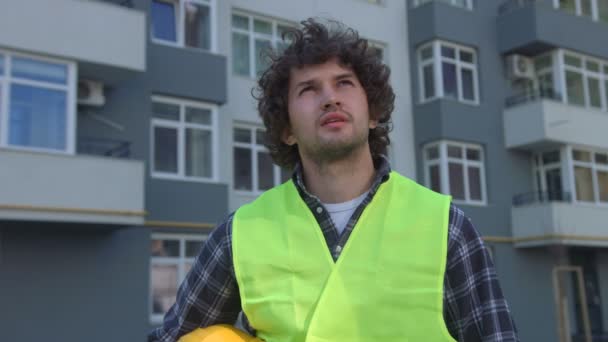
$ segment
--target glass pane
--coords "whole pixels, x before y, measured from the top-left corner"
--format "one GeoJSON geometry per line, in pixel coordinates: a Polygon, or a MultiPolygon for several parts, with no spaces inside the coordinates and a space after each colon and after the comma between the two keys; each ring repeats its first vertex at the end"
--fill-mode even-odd
{"type": "Polygon", "coordinates": [[[256,144],[260,145],[264,145],[266,139],[265,136],[265,131],[260,129],[256,129],[256,144]]]}
{"type": "Polygon", "coordinates": [[[597,0],[598,14],[599,20],[608,23],[608,1],[602,0],[598,1],[597,0]]]}
{"type": "Polygon", "coordinates": [[[441,191],[440,182],[440,177],[439,166],[437,165],[433,165],[429,167],[430,184],[430,188],[436,192],[440,192],[441,191]]]}
{"type": "Polygon", "coordinates": [[[583,84],[583,75],[577,72],[567,71],[566,72],[567,96],[568,102],[569,104],[585,105],[584,93],[583,84]]]}
{"type": "Polygon", "coordinates": [[[552,151],[550,152],[546,152],[542,154],[542,160],[544,165],[550,164],[553,163],[559,163],[560,161],[560,152],[558,151],[552,151]]]}
{"type": "Polygon", "coordinates": [[[426,158],[427,160],[431,160],[438,159],[439,157],[439,150],[437,146],[433,146],[426,149],[426,158]]]}
{"type": "Polygon", "coordinates": [[[474,56],[473,55],[471,52],[463,51],[462,50],[459,52],[460,56],[460,60],[464,62],[471,63],[473,63],[474,56]]]}
{"type": "Polygon", "coordinates": [[[281,182],[285,182],[289,180],[292,177],[293,173],[292,171],[287,169],[281,168],[280,174],[281,172],[280,179],[281,177],[281,182]]]}
{"type": "Polygon", "coordinates": [[[461,68],[461,79],[462,83],[461,87],[463,92],[463,98],[467,100],[473,101],[475,100],[474,89],[473,71],[471,69],[465,68],[461,68]]]}
{"type": "Polygon", "coordinates": [[[582,63],[580,58],[578,57],[566,54],[565,57],[565,64],[568,65],[577,67],[581,67],[582,63]]]}
{"type": "Polygon", "coordinates": [[[591,162],[591,153],[586,151],[574,150],[573,151],[573,159],[579,161],[587,162],[591,162]]]}
{"type": "Polygon", "coordinates": [[[595,162],[599,164],[608,164],[608,154],[600,153],[596,153],[595,156],[595,162]]]}
{"type": "Polygon", "coordinates": [[[592,172],[590,168],[585,167],[575,166],[575,177],[576,197],[578,201],[587,201],[594,202],[593,186],[592,177],[592,172]]]}
{"type": "Polygon", "coordinates": [[[429,65],[428,65],[423,68],[424,86],[424,91],[423,98],[426,99],[431,98],[435,96],[434,88],[434,74],[433,65],[431,64],[429,65]]]}
{"type": "Polygon", "coordinates": [[[258,33],[269,34],[267,35],[272,35],[272,23],[257,19],[254,19],[254,31],[258,33]]]}
{"type": "Polygon", "coordinates": [[[602,109],[601,108],[601,96],[600,83],[599,79],[588,77],[587,79],[589,95],[590,106],[593,107],[602,109]]]}
{"type": "Polygon", "coordinates": [[[277,27],[277,37],[281,39],[282,39],[284,33],[289,32],[291,29],[291,27],[283,25],[278,24],[277,27]]]}
{"type": "Polygon", "coordinates": [[[468,171],[469,191],[470,199],[480,201],[482,200],[481,191],[481,175],[480,168],[468,166],[468,171]]]}
{"type": "Polygon", "coordinates": [[[577,0],[559,0],[559,8],[567,12],[574,14],[576,14],[576,5],[575,1],[577,0]]]}
{"type": "Polygon", "coordinates": [[[591,16],[592,13],[591,8],[591,0],[580,0],[581,6],[581,15],[586,16],[591,16]]]}
{"type": "Polygon", "coordinates": [[[545,171],[546,190],[549,200],[564,200],[562,193],[562,187],[561,168],[554,168],[545,171]]]}
{"type": "Polygon", "coordinates": [[[193,123],[208,125],[212,125],[212,114],[210,109],[190,107],[186,107],[185,113],[186,117],[186,122],[193,123]]]}
{"type": "Polygon", "coordinates": [[[457,95],[456,72],[456,68],[455,64],[443,62],[442,64],[444,96],[448,98],[457,98],[458,94],[457,95]]]}
{"type": "Polygon", "coordinates": [[[233,170],[234,174],[233,185],[235,190],[243,190],[252,191],[252,163],[251,150],[246,148],[234,147],[234,153],[233,170]]]}
{"type": "Polygon", "coordinates": [[[251,143],[251,131],[250,129],[238,128],[234,128],[233,133],[234,138],[233,138],[235,142],[250,143],[251,143]]]}
{"type": "Polygon", "coordinates": [[[608,202],[608,172],[604,171],[599,171],[598,170],[597,175],[599,190],[599,198],[601,202],[608,202]]]}
{"type": "Polygon", "coordinates": [[[433,52],[432,46],[429,46],[424,48],[420,50],[421,61],[424,61],[432,58],[433,56],[432,50],[433,52]]]}
{"type": "Polygon", "coordinates": [[[481,161],[480,150],[477,149],[467,148],[466,151],[466,157],[468,160],[481,161]]]}
{"type": "Polygon", "coordinates": [[[185,4],[185,42],[186,46],[194,47],[203,49],[210,50],[211,38],[211,23],[210,10],[209,6],[186,1],[185,4]]]}
{"type": "Polygon", "coordinates": [[[441,56],[455,59],[455,49],[453,48],[442,45],[441,48],[441,56]]]}
{"type": "Polygon", "coordinates": [[[60,84],[67,84],[68,72],[67,66],[63,64],[44,62],[27,58],[17,57],[12,59],[11,76],[13,77],[60,84]]]}
{"type": "Polygon", "coordinates": [[[9,111],[9,145],[45,148],[59,150],[66,150],[67,146],[67,95],[65,91],[40,88],[17,84],[13,84],[10,88],[9,111]]]}
{"type": "Polygon", "coordinates": [[[258,160],[258,190],[266,190],[272,188],[274,185],[274,180],[273,163],[269,153],[265,152],[257,152],[258,160]]]}
{"type": "Polygon", "coordinates": [[[375,46],[373,46],[369,48],[372,52],[378,59],[383,60],[384,53],[382,48],[375,46]]]}
{"type": "Polygon", "coordinates": [[[180,109],[179,105],[165,103],[157,102],[152,102],[152,113],[153,117],[163,119],[176,121],[180,121],[180,109]]]}
{"type": "Polygon", "coordinates": [[[152,32],[154,38],[175,42],[177,41],[176,24],[175,4],[163,1],[153,0],[151,10],[152,32]]]}
{"type": "Polygon", "coordinates": [[[232,33],[232,56],[233,72],[239,75],[249,76],[250,72],[249,45],[249,40],[247,35],[238,33],[232,33]]]}
{"type": "Polygon", "coordinates": [[[247,30],[249,29],[248,24],[248,18],[243,16],[237,15],[232,15],[232,26],[235,28],[244,29],[242,30],[247,30]]]}
{"type": "Polygon", "coordinates": [[[177,265],[160,265],[152,263],[151,268],[151,281],[152,303],[152,310],[153,314],[164,314],[171,306],[174,302],[177,291],[178,281],[178,274],[177,265]]]}
{"type": "Polygon", "coordinates": [[[588,61],[590,60],[586,61],[586,66],[587,70],[594,72],[599,72],[600,70],[600,68],[599,63],[592,61],[588,61]]]}
{"type": "Polygon", "coordinates": [[[546,68],[550,68],[552,64],[552,59],[551,55],[543,55],[545,56],[538,57],[534,59],[535,68],[538,72],[539,71],[546,68]]]}
{"type": "Polygon", "coordinates": [[[194,257],[198,256],[204,242],[205,241],[191,240],[185,242],[186,247],[185,256],[188,257],[194,257]]]}
{"type": "Polygon", "coordinates": [[[186,176],[201,177],[212,177],[212,136],[211,132],[207,130],[203,130],[187,128],[186,131],[186,150],[185,154],[186,170],[186,176]]]}
{"type": "Polygon", "coordinates": [[[154,171],[164,172],[177,173],[177,130],[173,128],[155,127],[154,130],[154,171]]]}
{"type": "Polygon", "coordinates": [[[0,75],[3,75],[4,74],[4,70],[5,66],[4,67],[5,60],[3,55],[0,55],[0,75]]]}
{"type": "Polygon", "coordinates": [[[450,191],[450,195],[455,199],[465,200],[464,181],[464,176],[463,165],[455,163],[449,163],[449,167],[448,169],[449,173],[450,191]]]}
{"type": "Polygon", "coordinates": [[[180,253],[179,240],[168,240],[152,239],[151,242],[151,256],[174,257],[179,257],[180,253]]]}
{"type": "Polygon", "coordinates": [[[256,75],[259,76],[265,71],[270,64],[270,60],[268,54],[272,48],[271,41],[267,40],[255,39],[255,49],[256,71],[256,75]]]}
{"type": "Polygon", "coordinates": [[[448,157],[461,159],[462,157],[462,149],[460,146],[448,145],[447,149],[448,157]]]}

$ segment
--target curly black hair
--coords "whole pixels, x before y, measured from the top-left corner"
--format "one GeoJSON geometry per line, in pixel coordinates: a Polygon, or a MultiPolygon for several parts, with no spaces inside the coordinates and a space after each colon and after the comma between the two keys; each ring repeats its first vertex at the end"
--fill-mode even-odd
{"type": "Polygon", "coordinates": [[[353,70],[367,95],[370,118],[378,121],[377,127],[369,130],[368,142],[373,159],[385,154],[390,141],[388,134],[392,128],[391,115],[394,108],[395,95],[389,82],[390,70],[383,62],[377,52],[370,48],[367,40],[360,38],[357,32],[336,21],[327,20],[325,25],[313,17],[301,22],[301,28],[295,28],[285,31],[282,36],[283,41],[292,42],[282,53],[268,52],[271,64],[259,79],[253,94],[258,101],[258,110],[266,128],[265,144],[276,164],[291,170],[300,159],[297,145],[287,145],[282,140],[285,130],[290,125],[288,111],[288,89],[291,69],[305,66],[322,64],[332,59],[336,58],[340,64],[353,70]]]}

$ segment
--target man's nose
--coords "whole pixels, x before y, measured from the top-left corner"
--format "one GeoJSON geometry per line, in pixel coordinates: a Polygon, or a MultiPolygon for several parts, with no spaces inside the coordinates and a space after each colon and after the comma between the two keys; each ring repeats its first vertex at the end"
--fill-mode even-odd
{"type": "Polygon", "coordinates": [[[340,107],[341,103],[335,90],[330,87],[328,87],[324,89],[323,94],[323,99],[322,106],[325,111],[336,109],[340,107]]]}

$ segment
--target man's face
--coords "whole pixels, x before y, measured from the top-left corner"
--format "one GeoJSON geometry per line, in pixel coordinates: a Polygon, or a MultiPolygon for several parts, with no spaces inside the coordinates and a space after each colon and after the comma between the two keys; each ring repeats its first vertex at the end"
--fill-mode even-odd
{"type": "Polygon", "coordinates": [[[350,155],[359,148],[368,148],[368,133],[370,128],[375,128],[378,123],[374,120],[370,120],[367,96],[356,75],[350,68],[342,66],[333,59],[323,64],[307,66],[291,70],[288,94],[288,107],[290,122],[290,128],[284,134],[284,142],[289,145],[298,144],[299,151],[302,158],[307,158],[317,162],[339,160],[350,155]]]}

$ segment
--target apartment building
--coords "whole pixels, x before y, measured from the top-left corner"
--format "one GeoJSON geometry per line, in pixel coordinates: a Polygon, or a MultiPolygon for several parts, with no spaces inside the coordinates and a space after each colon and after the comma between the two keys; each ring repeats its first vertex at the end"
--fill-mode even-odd
{"type": "Polygon", "coordinates": [[[600,0],[475,1],[471,0],[414,1],[408,7],[408,28],[415,140],[418,181],[437,191],[452,195],[455,203],[464,209],[484,236],[493,257],[502,285],[511,305],[523,341],[608,341],[608,153],[608,2],[600,0]]]}
{"type": "Polygon", "coordinates": [[[359,30],[391,67],[397,99],[390,155],[395,169],[411,177],[416,177],[407,55],[406,4],[400,0],[334,0],[330,1],[232,0],[6,0],[0,4],[0,302],[0,330],[7,341],[143,341],[149,329],[159,324],[165,311],[172,303],[179,285],[210,230],[233,210],[287,177],[290,172],[273,166],[259,136],[263,128],[250,93],[267,62],[259,53],[266,48],[281,48],[280,32],[313,15],[339,20],[359,30]]]}

